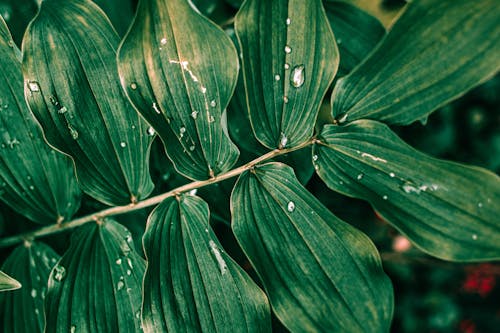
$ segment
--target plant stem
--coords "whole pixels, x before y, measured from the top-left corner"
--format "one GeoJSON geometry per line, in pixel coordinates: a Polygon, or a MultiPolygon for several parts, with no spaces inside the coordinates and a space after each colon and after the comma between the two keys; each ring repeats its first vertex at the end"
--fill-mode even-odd
{"type": "Polygon", "coordinates": [[[47,226],[34,231],[0,239],[0,248],[11,246],[24,241],[32,241],[37,238],[69,230],[80,226],[89,222],[98,222],[108,217],[127,213],[148,207],[158,204],[169,197],[176,196],[186,192],[220,182],[237,176],[248,170],[252,169],[258,164],[273,158],[277,156],[289,153],[306,147],[318,141],[314,138],[298,146],[286,149],[276,149],[265,154],[254,160],[227,172],[206,180],[200,181],[195,181],[158,195],[141,201],[123,206],[117,206],[106,209],[62,223],[47,226]]]}

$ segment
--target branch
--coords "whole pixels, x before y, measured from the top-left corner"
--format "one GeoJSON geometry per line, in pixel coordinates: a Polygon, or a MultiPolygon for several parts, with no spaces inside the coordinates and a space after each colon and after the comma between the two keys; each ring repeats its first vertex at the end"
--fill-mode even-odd
{"type": "Polygon", "coordinates": [[[37,238],[69,230],[80,226],[90,222],[97,222],[111,216],[123,214],[159,204],[168,197],[176,196],[186,192],[220,182],[237,176],[244,172],[253,168],[258,164],[273,158],[277,156],[289,153],[306,147],[318,141],[314,138],[298,146],[286,149],[276,149],[248,163],[227,172],[204,181],[195,181],[164,193],[141,201],[123,206],[112,207],[92,214],[77,218],[64,223],[54,224],[34,231],[0,239],[0,248],[11,246],[24,241],[32,241],[37,238]]]}

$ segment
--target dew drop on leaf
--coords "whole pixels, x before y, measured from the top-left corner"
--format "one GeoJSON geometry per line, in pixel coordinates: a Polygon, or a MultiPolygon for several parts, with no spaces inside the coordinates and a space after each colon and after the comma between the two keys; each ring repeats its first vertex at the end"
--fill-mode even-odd
{"type": "Polygon", "coordinates": [[[137,84],[134,82],[133,81],[130,85],[130,87],[132,90],[136,90],[137,88],[137,84]]]}
{"type": "Polygon", "coordinates": [[[191,113],[191,117],[194,119],[197,119],[199,111],[198,113],[198,111],[194,111],[191,113]]]}
{"type": "Polygon", "coordinates": [[[290,68],[290,65],[287,63],[284,64],[284,69],[287,70],[290,68]]]}
{"type": "Polygon", "coordinates": [[[78,131],[74,129],[71,125],[68,125],[68,129],[70,132],[71,137],[75,140],[77,140],[79,136],[79,135],[78,131]]]}
{"type": "Polygon", "coordinates": [[[127,146],[126,142],[121,142],[120,145],[123,149],[124,148],[127,146]]]}
{"type": "Polygon", "coordinates": [[[281,78],[279,74],[276,74],[275,76],[275,80],[278,81],[280,81],[280,77],[281,78]]]}
{"type": "Polygon", "coordinates": [[[359,175],[358,173],[357,180],[361,180],[364,176],[361,172],[359,175]]]}
{"type": "Polygon", "coordinates": [[[291,47],[287,45],[284,49],[285,53],[290,54],[292,51],[291,47]]]}
{"type": "Polygon", "coordinates": [[[122,263],[122,259],[120,258],[119,258],[116,260],[116,264],[119,265],[123,264],[122,263]]]}
{"type": "Polygon", "coordinates": [[[291,24],[291,19],[289,18],[286,19],[286,24],[287,26],[291,24]]]}
{"type": "Polygon", "coordinates": [[[37,296],[37,290],[36,289],[32,289],[31,292],[31,296],[32,298],[36,298],[37,296]]]}
{"type": "Polygon", "coordinates": [[[301,87],[304,83],[305,79],[305,74],[304,69],[305,69],[304,65],[299,65],[294,67],[290,76],[290,81],[292,85],[296,88],[297,88],[301,87]]]}
{"type": "Polygon", "coordinates": [[[70,329],[70,333],[75,333],[76,331],[76,326],[74,325],[72,325],[70,329]]]}
{"type": "Polygon", "coordinates": [[[55,280],[60,282],[61,281],[65,278],[66,274],[66,270],[63,266],[59,265],[58,265],[54,267],[54,278],[55,280]]]}
{"type": "Polygon", "coordinates": [[[210,103],[211,108],[212,107],[216,107],[217,106],[217,102],[214,100],[213,99],[210,103]]]}
{"type": "Polygon", "coordinates": [[[124,287],[124,283],[121,279],[117,284],[117,290],[122,290],[124,287]]]}
{"type": "Polygon", "coordinates": [[[295,209],[295,203],[293,201],[289,201],[291,202],[288,202],[287,209],[289,212],[293,212],[295,209]]]}
{"type": "Polygon", "coordinates": [[[31,92],[38,92],[40,91],[40,87],[38,83],[39,82],[34,81],[30,81],[29,83],[28,81],[28,87],[31,92]]]}
{"type": "Polygon", "coordinates": [[[161,45],[165,45],[167,42],[167,37],[166,39],[165,37],[161,39],[160,42],[161,45]]]}
{"type": "Polygon", "coordinates": [[[319,158],[318,155],[313,155],[312,160],[313,158],[313,160],[315,163],[318,159],[319,158]]]}
{"type": "Polygon", "coordinates": [[[279,148],[281,149],[285,148],[288,142],[288,140],[287,136],[283,133],[281,133],[280,143],[279,144],[279,148]]]}

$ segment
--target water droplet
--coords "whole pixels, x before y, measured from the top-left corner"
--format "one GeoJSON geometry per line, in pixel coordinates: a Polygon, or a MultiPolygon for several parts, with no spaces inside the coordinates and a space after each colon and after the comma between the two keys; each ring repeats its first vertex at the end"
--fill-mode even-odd
{"type": "Polygon", "coordinates": [[[60,282],[61,281],[65,278],[66,274],[66,269],[62,266],[58,265],[54,267],[54,275],[53,275],[55,280],[60,282]]]}
{"type": "Polygon", "coordinates": [[[195,145],[193,145],[189,147],[190,152],[191,151],[194,151],[195,149],[195,145]]]}
{"type": "Polygon", "coordinates": [[[128,276],[130,276],[132,272],[130,269],[128,270],[126,271],[128,272],[126,272],[128,276]]]}
{"type": "Polygon", "coordinates": [[[288,18],[286,20],[286,24],[288,27],[291,23],[291,20],[292,19],[288,18]]]}
{"type": "Polygon", "coordinates": [[[477,204],[478,208],[482,208],[483,207],[483,203],[480,202],[477,204]]]}
{"type": "Polygon", "coordinates": [[[216,244],[213,240],[210,240],[209,243],[210,248],[218,263],[221,274],[224,275],[227,271],[227,265],[221,254],[221,253],[216,244]]]}
{"type": "Polygon", "coordinates": [[[336,42],[338,45],[342,44],[342,39],[338,38],[336,41],[336,42]]]}
{"type": "Polygon", "coordinates": [[[160,42],[161,45],[165,45],[167,42],[167,37],[166,39],[165,37],[161,39],[160,42]]]}
{"type": "Polygon", "coordinates": [[[134,82],[133,81],[130,85],[130,87],[132,90],[136,90],[137,88],[137,84],[134,82]]]}
{"type": "Polygon", "coordinates": [[[293,212],[295,209],[295,205],[293,201],[289,201],[291,202],[288,202],[287,209],[289,212],[293,212]]]}
{"type": "Polygon", "coordinates": [[[284,64],[284,69],[287,70],[290,68],[290,65],[287,63],[284,64]]]}
{"type": "Polygon", "coordinates": [[[79,135],[78,131],[74,129],[71,125],[68,124],[68,129],[70,132],[71,137],[75,140],[77,140],[79,136],[79,135]]]}
{"type": "Polygon", "coordinates": [[[194,111],[191,113],[191,117],[194,119],[197,119],[199,111],[198,113],[198,111],[194,111]]]}
{"type": "Polygon", "coordinates": [[[184,134],[186,132],[186,128],[185,127],[181,127],[179,130],[180,134],[184,134]]]}
{"type": "Polygon", "coordinates": [[[64,114],[69,110],[64,106],[63,106],[59,108],[57,112],[60,114],[64,114]]]}
{"type": "Polygon", "coordinates": [[[12,8],[10,5],[2,3],[1,5],[0,3],[0,16],[2,16],[5,21],[8,22],[10,19],[12,15],[12,8]]]}
{"type": "Polygon", "coordinates": [[[28,83],[28,87],[31,92],[38,92],[40,91],[40,87],[38,83],[39,82],[33,81],[29,81],[28,83]]]}
{"type": "Polygon", "coordinates": [[[200,89],[203,94],[205,94],[207,90],[207,88],[203,86],[202,85],[200,89]]]}
{"type": "Polygon", "coordinates": [[[477,234],[473,234],[472,237],[473,240],[477,240],[478,238],[477,234]]]}
{"type": "Polygon", "coordinates": [[[36,188],[32,185],[30,185],[29,188],[30,190],[34,190],[36,188]]]}
{"type": "Polygon", "coordinates": [[[123,264],[122,263],[122,259],[120,258],[116,260],[116,264],[119,265],[123,264]]]}
{"type": "Polygon", "coordinates": [[[211,108],[212,107],[216,107],[217,106],[217,102],[214,100],[213,99],[210,103],[211,108]]]}
{"type": "Polygon", "coordinates": [[[275,76],[275,80],[278,81],[280,81],[280,77],[281,79],[280,75],[276,74],[275,76]]]}
{"type": "Polygon", "coordinates": [[[135,313],[135,316],[138,320],[140,317],[141,313],[142,312],[138,311],[135,313]]]}
{"type": "Polygon", "coordinates": [[[417,187],[413,185],[413,184],[409,182],[405,182],[402,186],[402,188],[404,192],[409,194],[410,193],[414,193],[418,194],[422,191],[417,187]]]}
{"type": "Polygon", "coordinates": [[[131,259],[129,258],[127,258],[127,263],[131,270],[132,268],[133,270],[133,264],[131,259]]]}
{"type": "Polygon", "coordinates": [[[286,96],[285,97],[284,95],[283,100],[286,105],[289,101],[288,97],[286,96]]]}
{"type": "Polygon", "coordinates": [[[288,142],[288,139],[286,135],[285,135],[282,131],[279,145],[279,149],[281,149],[285,148],[288,142]]]}
{"type": "Polygon", "coordinates": [[[394,178],[395,177],[395,173],[392,172],[389,174],[391,178],[394,178]]]}
{"type": "Polygon", "coordinates": [[[359,174],[358,173],[357,180],[361,180],[364,176],[363,174],[359,174]]]}
{"type": "Polygon", "coordinates": [[[39,309],[35,308],[34,313],[35,311],[35,315],[39,315],[39,309]]]}
{"type": "Polygon", "coordinates": [[[213,123],[215,121],[215,117],[214,119],[213,115],[210,114],[208,118],[208,122],[210,123],[213,123]]]}
{"type": "Polygon", "coordinates": [[[287,45],[284,49],[285,53],[290,54],[292,51],[291,47],[287,45]]]}
{"type": "Polygon", "coordinates": [[[313,155],[312,160],[313,158],[313,160],[315,163],[318,159],[319,158],[318,155],[313,155]]]}
{"type": "Polygon", "coordinates": [[[124,283],[121,279],[117,284],[117,290],[121,290],[123,289],[125,284],[124,283]]]}
{"type": "Polygon", "coordinates": [[[75,333],[76,331],[76,326],[74,325],[73,324],[70,328],[70,333],[75,333]]]}
{"type": "Polygon", "coordinates": [[[120,145],[123,149],[124,148],[127,146],[126,142],[121,142],[120,145]]]}
{"type": "Polygon", "coordinates": [[[153,102],[152,106],[154,110],[157,114],[161,114],[161,112],[159,108],[158,107],[157,103],[155,102],[153,102]]]}
{"type": "Polygon", "coordinates": [[[383,200],[387,200],[388,198],[387,194],[386,196],[385,194],[383,197],[383,200]]]}
{"type": "Polygon", "coordinates": [[[150,126],[149,128],[148,126],[147,133],[149,136],[153,136],[155,135],[155,131],[153,127],[150,126]]]}
{"type": "Polygon", "coordinates": [[[20,140],[19,142],[16,138],[12,138],[14,139],[9,140],[6,142],[7,146],[11,149],[13,149],[20,144],[20,140]]]}
{"type": "Polygon", "coordinates": [[[31,296],[32,298],[36,298],[37,296],[37,290],[36,289],[32,289],[31,292],[31,296]]]}
{"type": "Polygon", "coordinates": [[[304,83],[305,79],[305,74],[304,69],[305,69],[304,65],[299,65],[294,67],[290,76],[290,81],[292,85],[296,88],[297,88],[301,87],[304,83]]]}

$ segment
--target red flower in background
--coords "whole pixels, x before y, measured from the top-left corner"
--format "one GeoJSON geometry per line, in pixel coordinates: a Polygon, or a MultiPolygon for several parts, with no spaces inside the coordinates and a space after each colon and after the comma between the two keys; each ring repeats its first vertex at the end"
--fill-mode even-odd
{"type": "Polygon", "coordinates": [[[482,297],[486,297],[494,288],[496,284],[496,278],[495,273],[496,267],[491,264],[486,263],[480,265],[471,267],[466,269],[467,274],[464,282],[462,288],[465,292],[470,293],[477,293],[482,297]]]}

